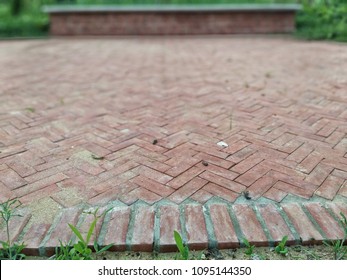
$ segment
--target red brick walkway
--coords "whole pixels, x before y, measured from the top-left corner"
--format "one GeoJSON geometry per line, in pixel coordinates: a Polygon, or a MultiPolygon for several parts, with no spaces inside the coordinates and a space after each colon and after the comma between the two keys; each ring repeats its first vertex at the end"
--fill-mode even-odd
{"type": "Polygon", "coordinates": [[[23,203],[24,216],[11,224],[16,239],[25,241],[34,252],[46,253],[58,244],[58,239],[69,239],[67,222],[85,224],[82,209],[99,206],[115,207],[100,225],[100,242],[115,242],[117,249],[148,250],[173,250],[173,229],[179,229],[194,249],[208,246],[233,247],[238,245],[243,236],[258,245],[270,244],[289,234],[291,242],[320,242],[325,238],[341,238],[343,234],[337,223],[340,211],[347,213],[347,67],[346,44],[300,42],[289,39],[245,37],[137,38],[22,41],[0,42],[0,201],[16,197],[23,203]],[[227,146],[220,146],[222,140],[227,146]]]}

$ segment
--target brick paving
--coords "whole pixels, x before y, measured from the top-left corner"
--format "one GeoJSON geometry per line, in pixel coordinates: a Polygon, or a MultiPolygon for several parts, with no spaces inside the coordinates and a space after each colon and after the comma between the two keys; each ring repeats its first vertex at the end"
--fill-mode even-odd
{"type": "MultiPolygon", "coordinates": [[[[28,243],[27,251],[34,254],[52,254],[60,239],[67,242],[71,237],[67,222],[83,227],[87,222],[82,210],[99,207],[113,208],[98,225],[99,244],[115,243],[113,250],[174,251],[173,230],[180,230],[192,249],[203,249],[207,247],[229,248],[241,246],[243,236],[256,245],[272,245],[288,234],[290,243],[321,243],[325,238],[336,239],[344,235],[337,222],[341,211],[347,215],[347,67],[347,52],[344,44],[317,42],[304,42],[278,37],[214,37],[171,37],[60,39],[0,42],[0,202],[17,197],[23,204],[23,217],[16,217],[11,224],[13,239],[28,243]],[[221,140],[228,146],[220,146],[221,140]]],[[[0,240],[6,238],[3,227],[0,240]]]]}

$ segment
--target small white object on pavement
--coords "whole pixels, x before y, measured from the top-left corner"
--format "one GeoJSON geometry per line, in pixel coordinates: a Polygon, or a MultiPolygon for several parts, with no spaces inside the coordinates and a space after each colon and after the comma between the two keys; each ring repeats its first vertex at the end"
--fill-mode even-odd
{"type": "Polygon", "coordinates": [[[228,144],[222,141],[221,141],[217,143],[217,145],[223,147],[223,148],[228,147],[228,144]]]}

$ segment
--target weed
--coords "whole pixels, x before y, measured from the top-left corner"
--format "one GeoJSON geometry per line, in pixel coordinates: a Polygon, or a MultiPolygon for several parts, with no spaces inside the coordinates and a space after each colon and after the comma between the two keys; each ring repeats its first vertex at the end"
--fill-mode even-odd
{"type": "MultiPolygon", "coordinates": [[[[51,258],[58,260],[93,260],[93,252],[91,248],[89,248],[89,243],[94,232],[97,224],[98,220],[111,210],[111,208],[99,215],[97,213],[99,209],[98,208],[92,212],[85,212],[86,214],[90,214],[94,216],[94,218],[88,230],[87,235],[84,239],[81,232],[74,225],[68,224],[70,228],[75,235],[78,239],[78,242],[72,245],[70,242],[64,245],[60,240],[60,247],[57,247],[55,255],[51,258]]],[[[93,246],[95,253],[99,254],[108,250],[113,244],[108,245],[100,249],[99,245],[97,243],[97,236],[95,239],[93,246]]]]}
{"type": "Polygon", "coordinates": [[[31,107],[27,107],[26,109],[25,107],[25,110],[31,113],[34,113],[35,112],[35,108],[31,107]]]}
{"type": "Polygon", "coordinates": [[[255,253],[254,252],[255,245],[251,245],[247,239],[245,238],[243,238],[243,242],[246,247],[245,254],[249,256],[251,256],[255,253]]]}
{"type": "Polygon", "coordinates": [[[189,249],[187,245],[185,244],[184,243],[182,238],[180,234],[176,231],[174,231],[174,240],[175,238],[176,245],[178,249],[180,254],[179,255],[177,258],[181,260],[188,260],[189,258],[189,249]]]}
{"type": "Polygon", "coordinates": [[[97,156],[93,154],[92,153],[92,158],[95,160],[102,160],[106,158],[102,156],[97,156]]]}
{"type": "Polygon", "coordinates": [[[344,214],[341,212],[340,214],[342,218],[341,218],[339,222],[344,231],[344,237],[342,238],[344,239],[332,241],[334,240],[323,241],[323,244],[327,246],[332,248],[334,255],[334,259],[337,260],[341,260],[345,258],[346,255],[347,257],[347,246],[344,246],[347,236],[347,220],[344,214]]]}
{"type": "Polygon", "coordinates": [[[288,248],[286,247],[286,243],[288,239],[288,236],[284,236],[281,241],[275,248],[275,252],[281,255],[286,256],[288,252],[288,248]]]}
{"type": "Polygon", "coordinates": [[[22,205],[20,201],[16,199],[11,199],[13,200],[7,200],[7,201],[0,204],[0,212],[2,220],[5,222],[7,238],[7,241],[0,241],[2,247],[0,250],[0,259],[8,259],[13,260],[24,259],[25,255],[20,252],[25,248],[25,246],[22,242],[22,244],[11,243],[11,239],[9,225],[11,218],[16,217],[21,217],[21,215],[13,213],[22,205]]]}

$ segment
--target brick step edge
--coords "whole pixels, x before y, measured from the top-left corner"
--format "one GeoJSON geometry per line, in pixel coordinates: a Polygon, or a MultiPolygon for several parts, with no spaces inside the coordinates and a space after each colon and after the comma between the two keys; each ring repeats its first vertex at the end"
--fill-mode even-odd
{"type": "MultiPolygon", "coordinates": [[[[97,242],[102,246],[112,244],[111,251],[151,251],[166,252],[177,251],[173,236],[174,229],[179,231],[191,250],[201,250],[209,248],[225,249],[242,247],[244,238],[256,246],[275,246],[284,236],[288,236],[288,245],[300,244],[307,245],[320,244],[325,240],[335,240],[344,238],[344,231],[339,221],[342,213],[347,217],[347,203],[343,202],[315,202],[278,204],[270,203],[233,204],[221,202],[208,203],[204,205],[191,203],[178,205],[170,203],[150,206],[144,203],[140,202],[130,206],[119,205],[105,206],[99,209],[98,214],[111,208],[107,214],[100,218],[96,226],[96,230],[98,238],[97,242]]],[[[68,224],[75,225],[85,236],[94,217],[85,213],[87,211],[95,211],[97,207],[87,208],[64,208],[55,218],[52,224],[30,222],[31,216],[30,212],[24,212],[21,217],[14,217],[10,223],[10,230],[13,241],[26,243],[26,247],[22,253],[29,255],[51,256],[60,244],[59,239],[64,243],[75,240],[68,224]]],[[[6,233],[3,227],[0,232],[0,240],[6,240],[6,233]]],[[[93,239],[90,244],[94,243],[93,239]]]]}

